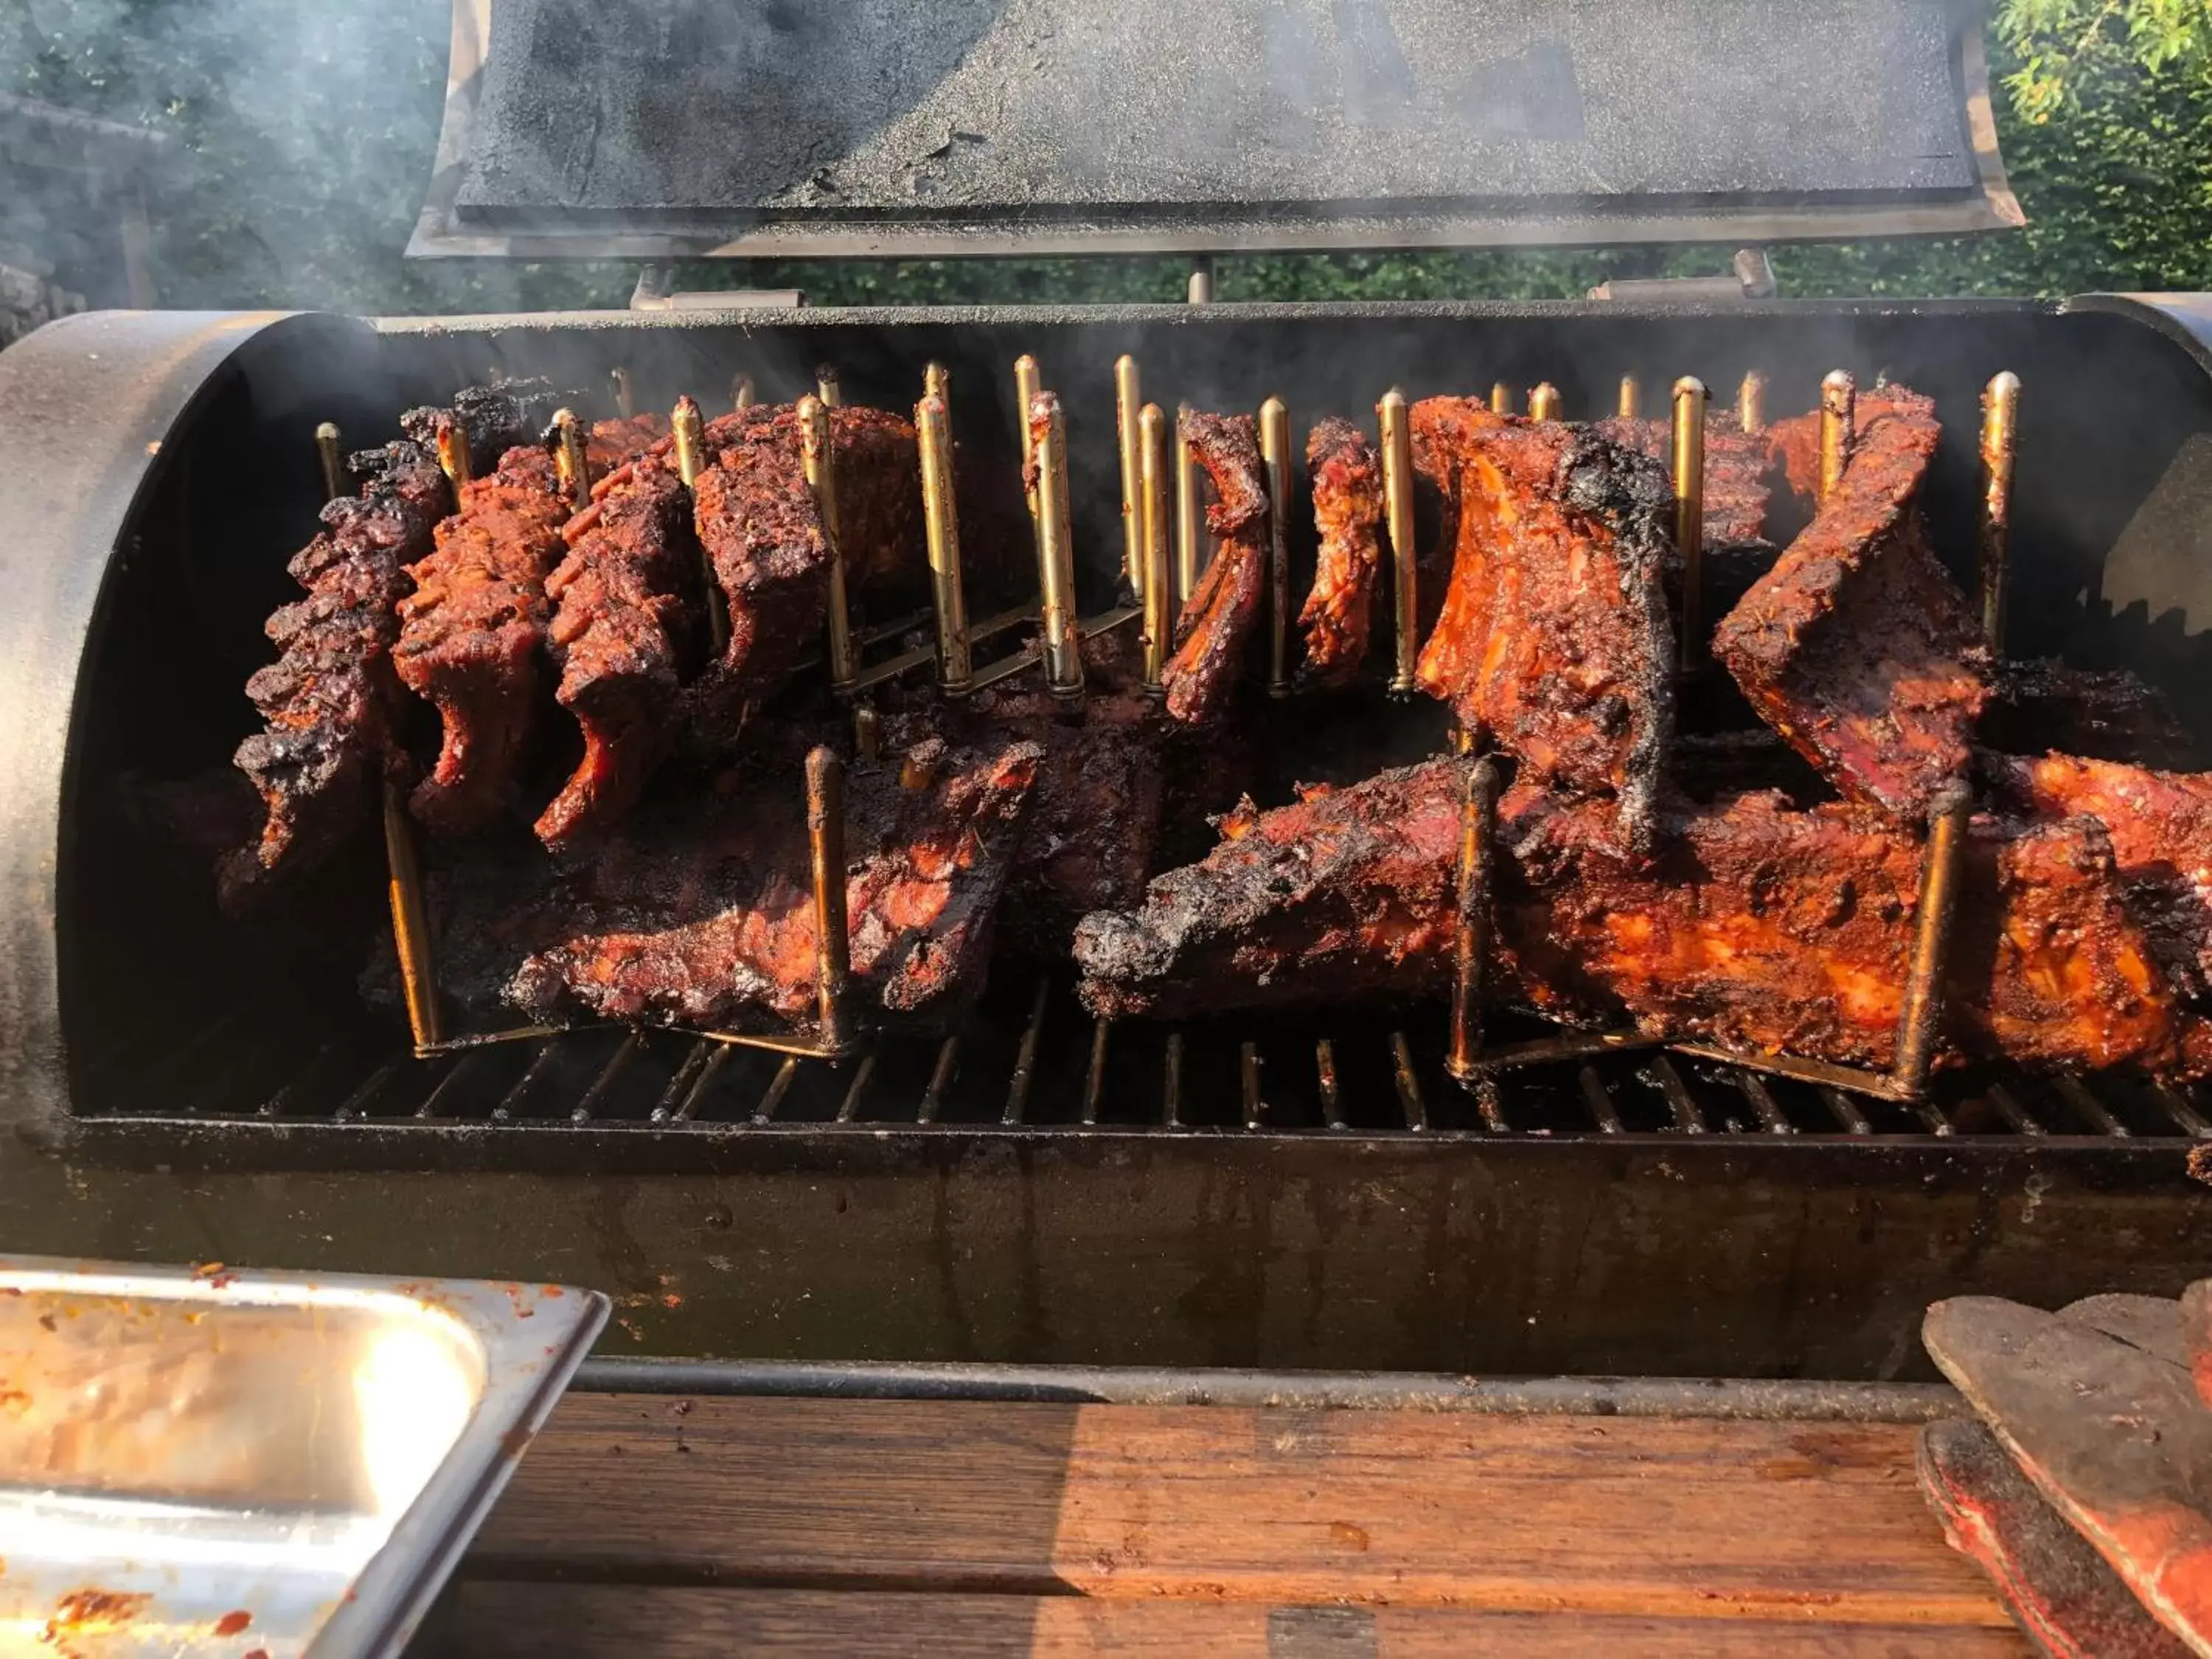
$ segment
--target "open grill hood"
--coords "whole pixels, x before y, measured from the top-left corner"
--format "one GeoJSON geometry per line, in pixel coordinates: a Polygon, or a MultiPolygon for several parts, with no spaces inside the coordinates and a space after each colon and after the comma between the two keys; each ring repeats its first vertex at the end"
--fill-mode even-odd
{"type": "Polygon", "coordinates": [[[1229,0],[1203,9],[1181,0],[855,0],[812,6],[774,0],[456,0],[447,106],[435,173],[410,254],[520,257],[891,257],[1371,249],[1952,234],[2020,224],[1991,122],[1978,18],[1949,0],[1841,0],[1812,9],[1754,0],[1229,0]]]}

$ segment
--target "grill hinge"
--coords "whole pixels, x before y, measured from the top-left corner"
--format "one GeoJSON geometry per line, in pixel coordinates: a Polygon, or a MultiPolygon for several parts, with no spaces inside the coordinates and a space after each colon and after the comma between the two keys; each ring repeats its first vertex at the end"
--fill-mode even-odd
{"type": "Polygon", "coordinates": [[[1764,247],[1745,247],[1735,253],[1730,274],[1705,277],[1613,279],[1589,289],[1587,297],[1593,300],[1623,301],[1642,303],[1681,303],[1772,298],[1778,292],[1777,282],[1764,247]]]}

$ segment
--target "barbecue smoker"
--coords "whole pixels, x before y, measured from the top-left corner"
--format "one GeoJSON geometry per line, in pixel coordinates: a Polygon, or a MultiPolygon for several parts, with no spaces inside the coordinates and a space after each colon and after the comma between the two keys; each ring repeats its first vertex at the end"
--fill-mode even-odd
{"type": "MultiPolygon", "coordinates": [[[[1945,434],[1922,498],[1938,545],[1968,584],[1986,533],[1981,398],[1993,375],[2019,376],[2006,650],[2138,672],[2211,734],[2212,300],[2097,295],[2065,302],[1789,302],[1741,298],[1735,282],[1583,303],[1170,306],[858,311],[662,304],[628,314],[422,319],[106,313],[63,320],[0,358],[0,504],[13,599],[0,621],[7,969],[0,1023],[13,1140],[0,1162],[9,1244],[43,1251],[574,1281],[616,1295],[618,1353],[1546,1372],[1893,1377],[1930,1297],[1972,1291],[2051,1302],[2106,1289],[2174,1294],[2203,1267],[2191,1246],[2206,1199],[2185,1167],[2212,1100],[2119,1079],[1945,1071],[1929,1082],[1781,1076],[1656,1048],[1489,1065],[1545,1030],[1494,1024],[1453,1074],[1449,1007],[1101,1026],[1073,1000],[1070,973],[1000,976],[954,1037],[866,1039],[836,1062],[684,1033],[596,1027],[477,1045],[363,1006],[352,977],[275,968],[219,919],[204,869],[167,857],[144,819],[148,788],[222,767],[254,718],[240,692],[325,492],[318,425],[360,447],[394,437],[398,413],[498,374],[543,375],[644,410],[805,394],[830,365],[847,403],[904,410],[942,367],[954,436],[1012,483],[1020,465],[1017,360],[1061,397],[1075,612],[1114,624],[1125,569],[1116,364],[1163,405],[1365,417],[1382,395],[1538,388],[1570,419],[1612,414],[1632,380],[1652,414],[1685,374],[1728,397],[1756,375],[1775,414],[1814,408],[1832,370],[1932,395],[1945,434]]],[[[2016,221],[1995,149],[1976,29],[1918,0],[1838,0],[1774,40],[1761,6],[1342,5],[1309,33],[1139,3],[810,9],[764,37],[654,5],[463,4],[447,137],[416,252],[521,257],[1176,251],[1947,233],[2016,221]]],[[[1353,779],[1448,742],[1441,706],[1274,699],[1263,672],[1238,695],[1260,705],[1271,800],[1297,775],[1353,779]]],[[[330,884],[309,927],[370,929],[412,882],[398,856],[330,884]]],[[[896,666],[896,627],[849,640],[856,674],[930,673],[930,651],[896,666]]],[[[1014,653],[1034,624],[986,629],[969,637],[979,673],[1014,653]]]]}

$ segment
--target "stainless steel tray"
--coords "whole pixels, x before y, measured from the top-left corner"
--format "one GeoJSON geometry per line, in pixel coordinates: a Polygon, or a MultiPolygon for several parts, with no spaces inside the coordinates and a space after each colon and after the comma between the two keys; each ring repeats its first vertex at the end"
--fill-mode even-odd
{"type": "Polygon", "coordinates": [[[393,1653],[402,1647],[607,1318],[606,1298],[574,1287],[0,1258],[0,1650],[109,1659],[182,1656],[330,1659],[393,1653]]]}

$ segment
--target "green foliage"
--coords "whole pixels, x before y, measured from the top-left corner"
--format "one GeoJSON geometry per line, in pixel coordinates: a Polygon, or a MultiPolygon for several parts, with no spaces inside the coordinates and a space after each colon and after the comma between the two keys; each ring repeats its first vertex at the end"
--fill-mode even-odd
{"type": "MultiPolygon", "coordinates": [[[[176,143],[157,182],[155,266],[165,304],[223,307],[295,306],[391,313],[624,304],[635,267],[406,261],[400,257],[426,187],[441,113],[448,0],[0,0],[0,88],[169,132],[176,143]]],[[[2003,150],[2030,222],[2024,231],[1965,239],[1776,246],[1771,254],[1785,294],[2061,294],[2099,288],[2212,289],[2212,0],[1994,0],[1990,39],[2003,150]]],[[[1728,248],[1674,247],[1224,258],[1216,287],[1222,300],[1468,296],[1573,298],[1608,276],[1717,273],[1727,268],[1728,248]]],[[[715,265],[682,271],[684,286],[799,286],[817,303],[1173,301],[1183,295],[1184,267],[1167,259],[715,265]]]]}
{"type": "Polygon", "coordinates": [[[2042,123],[2081,102],[2084,85],[2094,86],[2131,68],[2155,76],[2203,76],[2212,65],[2212,0],[2004,0],[1994,18],[1995,30],[2014,64],[2005,82],[2021,119],[2042,123]]]}

